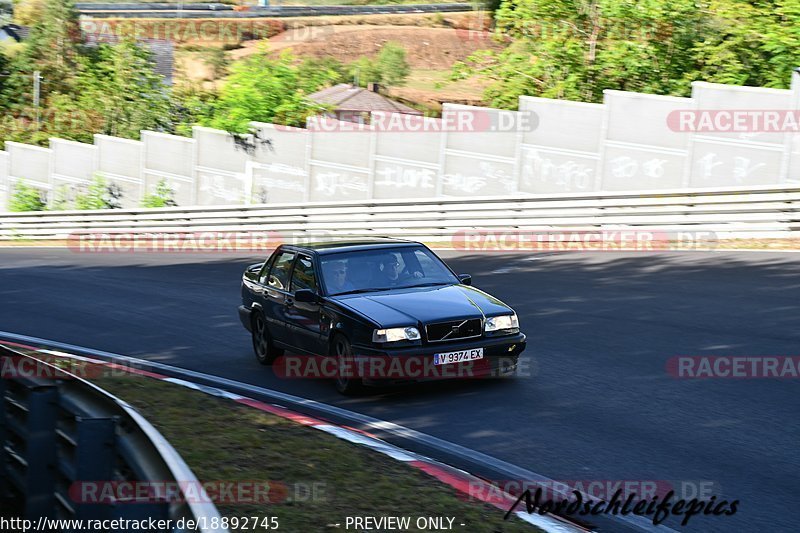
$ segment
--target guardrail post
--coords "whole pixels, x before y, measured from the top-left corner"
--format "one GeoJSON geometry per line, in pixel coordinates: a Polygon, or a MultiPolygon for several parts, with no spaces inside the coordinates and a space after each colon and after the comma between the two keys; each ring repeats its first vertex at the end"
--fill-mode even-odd
{"type": "MultiPolygon", "coordinates": [[[[6,380],[5,376],[0,376],[0,508],[2,508],[4,502],[10,497],[9,493],[7,469],[7,464],[8,458],[6,452],[6,447],[8,439],[8,432],[6,406],[6,380]]],[[[0,365],[7,359],[3,356],[0,360],[0,365]]],[[[0,511],[0,516],[2,516],[2,511],[0,511]]]]}
{"type": "Polygon", "coordinates": [[[24,466],[23,482],[26,486],[24,517],[30,519],[37,519],[41,517],[52,517],[55,503],[54,483],[56,460],[56,425],[59,393],[55,385],[36,385],[29,388],[27,420],[24,429],[27,433],[27,441],[21,456],[24,466]]]}
{"type": "Polygon", "coordinates": [[[111,505],[84,499],[83,495],[87,493],[84,488],[91,489],[91,494],[99,494],[102,488],[100,484],[113,482],[116,462],[116,418],[89,418],[77,417],[74,441],[73,459],[74,477],[69,493],[75,506],[75,519],[103,519],[112,518],[113,509],[111,505]],[[92,487],[84,487],[82,483],[93,483],[92,487]]]}

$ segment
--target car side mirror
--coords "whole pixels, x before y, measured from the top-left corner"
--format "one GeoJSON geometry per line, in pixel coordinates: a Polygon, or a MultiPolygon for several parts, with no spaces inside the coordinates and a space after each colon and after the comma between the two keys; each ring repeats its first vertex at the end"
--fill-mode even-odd
{"type": "Polygon", "coordinates": [[[472,285],[472,276],[468,274],[462,274],[458,275],[458,278],[462,284],[469,286],[472,285]]]}
{"type": "Polygon", "coordinates": [[[300,289],[295,292],[294,297],[294,301],[301,303],[317,303],[317,296],[312,290],[308,289],[300,289]]]}

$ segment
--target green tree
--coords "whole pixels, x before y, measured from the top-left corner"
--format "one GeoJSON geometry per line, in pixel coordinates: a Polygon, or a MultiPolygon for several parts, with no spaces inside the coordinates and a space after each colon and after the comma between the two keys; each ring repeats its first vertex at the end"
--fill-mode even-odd
{"type": "Polygon", "coordinates": [[[279,59],[273,60],[262,52],[245,58],[231,67],[231,73],[220,93],[220,97],[213,109],[213,118],[206,119],[204,125],[237,133],[247,133],[251,121],[267,122],[295,126],[304,126],[306,118],[321,111],[322,107],[307,99],[306,95],[334,77],[323,76],[312,83],[300,76],[301,69],[296,65],[293,56],[284,53],[279,59]]]}
{"type": "Polygon", "coordinates": [[[709,13],[700,0],[513,0],[505,0],[495,14],[496,30],[501,38],[512,38],[512,43],[501,52],[481,51],[455,67],[455,77],[462,78],[478,74],[492,81],[486,95],[492,105],[505,108],[515,108],[518,96],[525,94],[599,102],[605,89],[612,89],[671,94],[686,94],[696,73],[696,64],[689,50],[706,33],[709,23],[709,13]]]}
{"type": "Polygon", "coordinates": [[[83,42],[79,25],[79,17],[72,0],[44,0],[44,9],[37,13],[24,49],[14,57],[5,97],[15,104],[20,106],[29,104],[32,100],[33,73],[38,70],[41,74],[41,101],[45,102],[51,93],[70,94],[74,93],[74,82],[82,68],[83,42]]]}
{"type": "Polygon", "coordinates": [[[1,97],[5,91],[6,81],[9,63],[9,58],[8,60],[6,46],[0,44],[0,109],[7,109],[7,102],[1,97]]]}
{"type": "Polygon", "coordinates": [[[47,209],[46,201],[44,193],[40,190],[34,187],[27,185],[23,180],[19,180],[15,185],[12,196],[9,203],[9,210],[13,212],[42,211],[47,209]]]}
{"type": "Polygon", "coordinates": [[[212,70],[212,79],[217,79],[226,75],[229,64],[230,63],[225,52],[222,48],[214,47],[210,47],[203,50],[202,56],[203,60],[212,70]]]}
{"type": "Polygon", "coordinates": [[[381,71],[377,64],[377,62],[368,57],[362,57],[349,64],[349,69],[350,78],[356,84],[362,87],[366,87],[368,83],[374,82],[379,83],[383,83],[383,76],[381,71]]]}
{"type": "Polygon", "coordinates": [[[173,86],[170,92],[170,117],[171,127],[169,131],[174,134],[186,136],[192,136],[192,126],[199,124],[207,124],[212,121],[218,94],[215,89],[206,89],[200,83],[182,82],[173,86]]]}
{"type": "Polygon", "coordinates": [[[381,75],[381,82],[389,86],[403,86],[410,72],[410,67],[406,59],[406,50],[398,43],[389,41],[383,45],[377,57],[376,62],[377,67],[381,75]]]}
{"type": "Polygon", "coordinates": [[[410,67],[406,59],[406,50],[397,42],[387,42],[381,48],[378,54],[374,59],[364,56],[350,63],[347,69],[348,81],[354,80],[359,86],[366,87],[369,83],[373,82],[390,86],[402,86],[410,72],[410,67]]]}
{"type": "Polygon", "coordinates": [[[792,71],[800,54],[800,2],[793,0],[504,0],[494,14],[497,38],[511,43],[501,51],[480,51],[454,67],[455,79],[479,75],[490,81],[486,96],[492,106],[515,108],[520,94],[600,102],[606,89],[689,96],[693,80],[784,88],[789,86],[792,71]]]}
{"type": "Polygon", "coordinates": [[[178,206],[174,199],[175,192],[168,184],[165,179],[161,179],[157,184],[154,193],[145,195],[141,203],[142,207],[149,208],[169,207],[178,206]]]}
{"type": "Polygon", "coordinates": [[[307,93],[313,92],[326,85],[331,84],[350,82],[352,78],[349,72],[349,67],[333,57],[312,58],[305,58],[299,65],[298,77],[301,80],[302,88],[307,93]]]}
{"type": "Polygon", "coordinates": [[[80,193],[75,196],[75,209],[82,210],[116,209],[121,207],[119,200],[121,199],[121,192],[119,188],[113,184],[109,184],[105,177],[99,174],[96,174],[84,193],[80,193]]]}
{"type": "Polygon", "coordinates": [[[153,70],[154,64],[150,51],[131,40],[124,40],[113,45],[105,44],[97,47],[76,81],[77,95],[62,94],[54,98],[52,104],[57,117],[74,117],[78,119],[54,124],[52,129],[56,135],[92,143],[92,134],[99,133],[121,137],[138,139],[142,129],[168,129],[170,117],[170,99],[161,77],[153,70]]]}
{"type": "Polygon", "coordinates": [[[700,74],[705,81],[734,84],[780,88],[789,88],[793,68],[800,66],[800,31],[800,3],[796,0],[710,0],[710,9],[714,14],[714,31],[704,40],[695,44],[693,51],[699,63],[700,74]]]}

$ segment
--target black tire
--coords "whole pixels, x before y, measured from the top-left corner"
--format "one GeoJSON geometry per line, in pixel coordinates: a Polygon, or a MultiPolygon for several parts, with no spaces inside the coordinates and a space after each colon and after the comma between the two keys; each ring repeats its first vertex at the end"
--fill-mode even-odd
{"type": "MultiPolygon", "coordinates": [[[[331,355],[336,358],[337,368],[340,369],[347,365],[347,360],[352,360],[353,355],[351,346],[347,338],[342,335],[336,335],[331,346],[331,355]]],[[[361,378],[345,376],[340,371],[335,381],[335,386],[338,392],[344,395],[354,395],[363,391],[364,387],[361,378]]],[[[354,368],[351,364],[349,368],[354,368]]]]}
{"type": "Polygon", "coordinates": [[[275,348],[272,343],[263,313],[257,312],[253,314],[252,323],[252,339],[254,352],[259,363],[263,365],[271,365],[277,357],[283,355],[284,350],[275,348]]]}

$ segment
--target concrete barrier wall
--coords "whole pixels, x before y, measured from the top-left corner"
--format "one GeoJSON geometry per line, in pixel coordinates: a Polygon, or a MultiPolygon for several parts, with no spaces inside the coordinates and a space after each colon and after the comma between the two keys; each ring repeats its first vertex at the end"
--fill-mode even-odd
{"type": "Polygon", "coordinates": [[[94,135],[94,144],[98,148],[97,173],[101,175],[112,184],[119,188],[122,195],[120,203],[123,208],[134,208],[139,206],[145,192],[143,173],[144,144],[139,141],[118,138],[102,135],[94,135]]]}
{"type": "Polygon", "coordinates": [[[445,103],[441,119],[374,112],[371,127],[329,119],[312,119],[304,129],[253,122],[252,135],[236,137],[222,131],[196,127],[191,138],[144,131],[139,142],[97,135],[92,146],[53,138],[48,149],[9,142],[0,154],[0,200],[5,207],[15,183],[21,178],[46,192],[51,202],[59,189],[84,187],[98,172],[123,190],[122,207],[135,207],[164,179],[174,191],[177,205],[233,205],[453,197],[504,196],[515,194],[633,191],[774,185],[800,182],[800,133],[756,129],[732,131],[686,129],[681,121],[686,113],[695,118],[721,111],[777,111],[797,116],[800,105],[800,82],[790,91],[695,82],[691,99],[606,90],[603,105],[522,96],[518,112],[445,103]]]}

